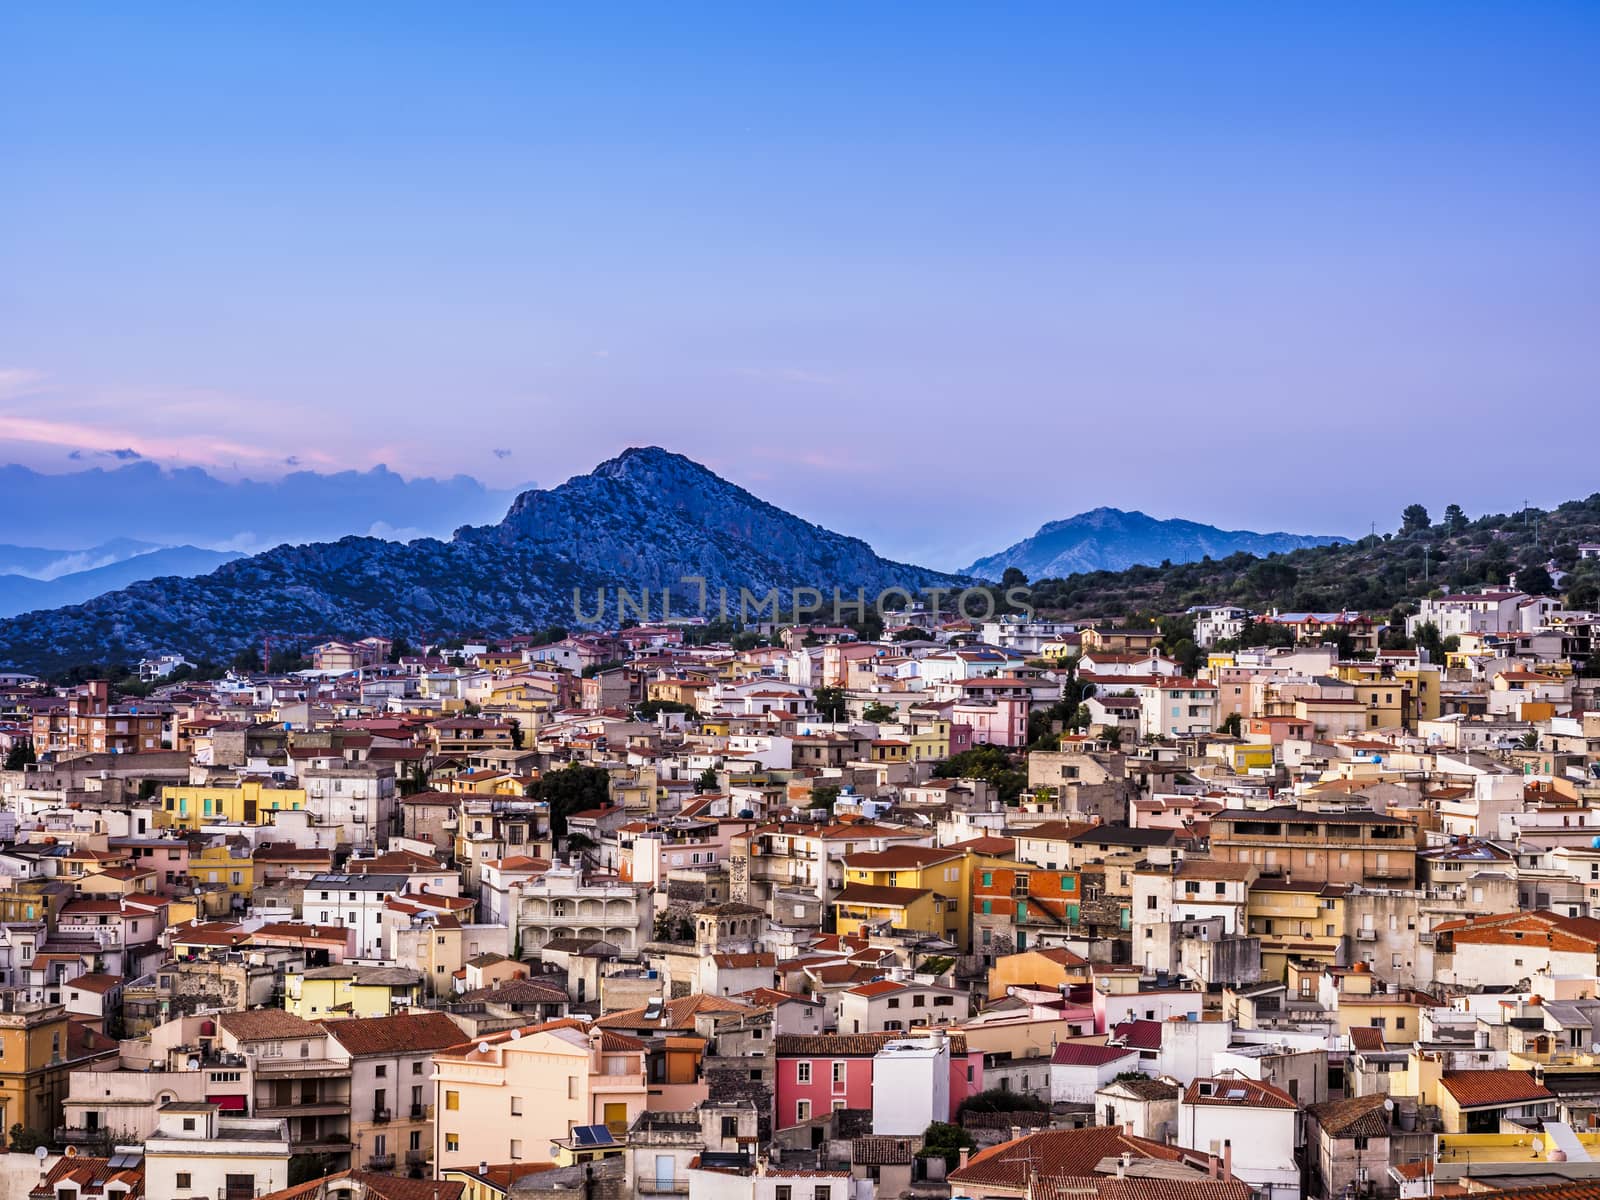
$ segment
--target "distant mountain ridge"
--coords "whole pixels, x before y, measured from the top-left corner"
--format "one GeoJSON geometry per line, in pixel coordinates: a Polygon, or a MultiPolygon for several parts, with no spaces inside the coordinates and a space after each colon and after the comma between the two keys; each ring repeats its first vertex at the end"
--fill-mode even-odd
{"type": "Polygon", "coordinates": [[[137,582],[167,576],[187,577],[204,574],[227,562],[242,557],[239,553],[180,546],[153,549],[95,567],[42,579],[18,574],[0,574],[0,617],[8,617],[31,610],[54,608],[80,603],[137,582]]]}
{"type": "Polygon", "coordinates": [[[1055,578],[1096,571],[1120,571],[1136,565],[1195,562],[1207,557],[1222,558],[1240,551],[1259,556],[1349,541],[1343,537],[1229,530],[1181,519],[1157,519],[1138,511],[1101,507],[1065,519],[1046,523],[1033,536],[973,563],[964,574],[997,581],[1010,566],[1022,570],[1030,579],[1055,578]]]}
{"type": "Polygon", "coordinates": [[[355,532],[387,537],[443,536],[460,525],[493,520],[515,496],[517,490],[496,490],[469,476],[407,478],[381,465],[365,471],[317,472],[297,469],[277,479],[228,481],[195,467],[167,469],[147,460],[111,469],[95,468],[62,474],[41,473],[20,465],[0,465],[0,492],[28,504],[30,537],[46,545],[84,547],[104,540],[107,512],[118,513],[118,531],[127,538],[164,546],[188,545],[224,549],[256,549],[283,543],[337,538],[355,532]]]}
{"type": "Polygon", "coordinates": [[[600,588],[650,589],[654,614],[663,587],[677,591],[676,612],[687,613],[700,588],[683,577],[703,578],[714,618],[723,588],[736,605],[741,587],[759,596],[803,587],[873,595],[886,588],[948,587],[961,582],[956,576],[882,559],[863,541],[825,529],[767,503],[681,455],[652,447],[631,450],[553,489],[523,492],[498,524],[460,527],[448,542],[427,538],[401,544],[364,536],[279,548],[229,563],[198,579],[152,579],[75,606],[0,621],[0,664],[47,671],[82,663],[125,662],[161,651],[222,660],[257,641],[262,632],[331,637],[401,633],[413,637],[470,632],[500,634],[575,622],[573,589],[581,589],[589,612],[600,588]]]}

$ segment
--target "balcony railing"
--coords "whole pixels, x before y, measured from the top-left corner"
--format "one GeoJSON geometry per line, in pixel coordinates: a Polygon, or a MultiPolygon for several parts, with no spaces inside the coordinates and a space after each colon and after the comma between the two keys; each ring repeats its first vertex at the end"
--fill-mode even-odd
{"type": "Polygon", "coordinates": [[[409,1119],[414,1120],[421,1120],[426,1118],[426,1106],[419,1103],[410,1105],[409,1114],[409,1119]]]}
{"type": "Polygon", "coordinates": [[[420,1167],[426,1165],[428,1161],[428,1151],[417,1149],[419,1150],[408,1150],[405,1154],[405,1162],[408,1168],[420,1167]]]}
{"type": "Polygon", "coordinates": [[[396,1159],[393,1153],[371,1154],[368,1159],[368,1168],[375,1171],[387,1171],[394,1167],[396,1159]]]}
{"type": "Polygon", "coordinates": [[[647,1177],[640,1177],[637,1181],[637,1189],[642,1194],[667,1195],[686,1195],[689,1191],[689,1184],[687,1179],[658,1179],[647,1177]]]}
{"type": "Polygon", "coordinates": [[[373,1113],[373,1123],[388,1123],[391,1119],[391,1113],[389,1109],[385,1108],[376,1108],[373,1113]]]}

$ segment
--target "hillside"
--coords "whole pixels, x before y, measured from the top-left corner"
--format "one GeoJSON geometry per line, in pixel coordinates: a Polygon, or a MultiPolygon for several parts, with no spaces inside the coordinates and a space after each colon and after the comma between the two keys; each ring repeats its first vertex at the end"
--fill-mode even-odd
{"type": "Polygon", "coordinates": [[[0,618],[32,610],[78,604],[99,595],[145,580],[168,576],[192,576],[204,574],[225,563],[243,556],[237,553],[181,546],[155,549],[90,569],[75,571],[48,579],[37,579],[18,574],[0,575],[0,618]]]}
{"type": "Polygon", "coordinates": [[[1099,571],[1034,581],[1034,603],[1050,611],[1079,616],[1119,616],[1142,612],[1177,612],[1194,605],[1232,603],[1256,609],[1327,610],[1346,608],[1385,612],[1416,601],[1431,591],[1506,583],[1511,572],[1520,571],[1519,586],[1536,591],[1546,590],[1545,563],[1573,573],[1562,585],[1571,607],[1600,607],[1600,560],[1578,561],[1578,544],[1600,542],[1600,495],[1569,502],[1549,512],[1533,509],[1515,514],[1491,514],[1472,520],[1453,512],[1449,521],[1428,521],[1390,535],[1370,536],[1351,543],[1319,546],[1261,558],[1244,553],[1161,568],[1140,566],[1117,572],[1099,571]]]}
{"type": "Polygon", "coordinates": [[[1031,578],[1055,577],[1095,571],[1118,571],[1140,564],[1183,563],[1244,553],[1261,556],[1347,540],[1328,536],[1225,530],[1210,525],[1179,519],[1158,519],[1141,512],[1102,507],[1062,520],[1046,523],[1032,536],[972,564],[965,573],[985,579],[999,580],[1007,568],[1018,568],[1031,578]]]}
{"type": "MultiPolygon", "coordinates": [[[[768,504],[680,455],[653,448],[632,450],[552,490],[524,492],[499,524],[458,529],[449,542],[425,538],[405,543],[358,537],[273,550],[236,561],[198,579],[152,579],[69,608],[30,613],[0,623],[0,665],[53,672],[72,665],[124,662],[164,650],[221,661],[269,633],[309,639],[395,633],[415,639],[466,633],[503,634],[574,622],[574,589],[583,588],[584,612],[595,612],[597,588],[651,589],[653,614],[660,615],[660,588],[676,589],[673,611],[689,614],[699,586],[680,583],[684,576],[703,577],[713,598],[726,587],[736,603],[740,587],[758,595],[800,587],[846,591],[949,585],[954,577],[879,558],[865,542],[824,529],[768,504]]],[[[615,623],[614,599],[606,616],[615,623]]]]}

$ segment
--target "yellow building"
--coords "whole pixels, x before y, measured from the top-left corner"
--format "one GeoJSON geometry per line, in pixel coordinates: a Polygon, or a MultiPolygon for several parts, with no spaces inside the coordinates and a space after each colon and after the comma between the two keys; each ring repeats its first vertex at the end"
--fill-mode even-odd
{"type": "Polygon", "coordinates": [[[1345,898],[1349,887],[1308,882],[1295,883],[1275,878],[1260,878],[1250,888],[1247,904],[1249,934],[1261,938],[1262,976],[1266,981],[1285,979],[1291,958],[1323,965],[1335,964],[1345,928],[1345,898]]]}
{"type": "Polygon", "coordinates": [[[838,934],[858,934],[864,927],[888,921],[890,928],[922,931],[953,941],[965,952],[969,943],[968,914],[969,855],[965,851],[949,848],[899,846],[879,851],[844,856],[844,887],[833,903],[838,934]]]}
{"type": "Polygon", "coordinates": [[[910,761],[937,761],[950,756],[950,722],[946,719],[932,718],[913,712],[909,724],[909,733],[902,735],[910,744],[910,761]]]}
{"type": "Polygon", "coordinates": [[[345,1017],[382,1017],[421,1002],[422,973],[408,968],[363,966],[344,964],[292,973],[285,975],[284,1009],[304,1020],[311,1021],[345,1017]]]}
{"type": "Polygon", "coordinates": [[[1242,743],[1234,745],[1225,745],[1221,747],[1222,758],[1236,774],[1245,774],[1254,769],[1271,769],[1275,760],[1275,747],[1270,743],[1242,743]]]}
{"type": "Polygon", "coordinates": [[[254,864],[250,846],[241,838],[226,838],[218,836],[213,844],[199,850],[191,850],[187,866],[187,875],[194,885],[224,887],[232,895],[251,897],[254,885],[254,864]]]}
{"type": "Polygon", "coordinates": [[[162,789],[162,805],[157,814],[157,827],[175,827],[198,830],[215,823],[258,825],[272,824],[276,812],[304,810],[307,796],[303,789],[268,787],[261,780],[246,779],[236,786],[202,785],[167,786],[162,789]]]}
{"type": "Polygon", "coordinates": [[[0,1135],[8,1138],[12,1127],[19,1124],[49,1143],[62,1123],[62,1103],[69,1093],[70,1074],[94,1060],[117,1055],[117,1041],[70,1021],[62,1005],[18,1005],[11,1011],[0,1012],[0,1135]]]}

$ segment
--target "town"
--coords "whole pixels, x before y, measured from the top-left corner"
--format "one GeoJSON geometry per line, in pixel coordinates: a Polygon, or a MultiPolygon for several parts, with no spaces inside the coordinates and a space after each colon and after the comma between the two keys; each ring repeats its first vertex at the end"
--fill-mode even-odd
{"type": "Polygon", "coordinates": [[[293,670],[243,663],[203,679],[176,653],[140,663],[139,684],[0,678],[0,1114],[12,1191],[35,1200],[486,1200],[566,1194],[586,1200],[848,1200],[1108,1196],[1130,1200],[1339,1200],[1539,1192],[1587,1198],[1600,1180],[1600,684],[1589,672],[1597,616],[1511,584],[1429,595],[1408,615],[1196,607],[1158,622],[1077,621],[1016,612],[981,618],[915,605],[887,613],[879,628],[769,622],[729,631],[695,617],[611,630],[409,644],[384,636],[319,642],[293,670]]]}

